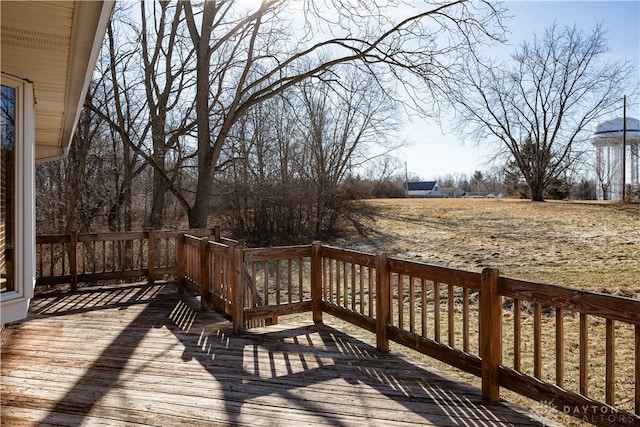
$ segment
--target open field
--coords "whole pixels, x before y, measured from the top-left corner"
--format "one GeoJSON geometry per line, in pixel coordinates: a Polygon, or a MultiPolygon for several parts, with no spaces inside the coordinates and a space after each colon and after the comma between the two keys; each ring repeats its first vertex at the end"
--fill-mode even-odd
{"type": "MultiPolygon", "coordinates": [[[[640,299],[640,204],[557,202],[533,203],[529,201],[480,199],[401,199],[397,200],[372,200],[357,202],[358,208],[367,214],[364,234],[349,233],[332,242],[336,246],[373,253],[381,251],[400,258],[472,271],[480,271],[485,267],[500,268],[501,275],[575,288],[608,293],[640,299]]],[[[618,345],[616,352],[617,376],[616,401],[624,410],[632,411],[633,380],[633,328],[629,325],[617,325],[618,345]]],[[[591,396],[604,400],[604,345],[604,320],[591,318],[590,340],[593,344],[589,356],[591,396]]],[[[555,366],[552,360],[555,353],[553,331],[556,320],[552,312],[543,316],[543,334],[550,334],[543,343],[544,360],[543,377],[552,382],[555,366]]],[[[507,400],[530,408],[551,417],[564,424],[574,426],[586,424],[544,407],[542,395],[539,403],[503,389],[501,396],[507,400]]],[[[404,353],[479,386],[479,379],[393,343],[391,350],[404,353]]],[[[569,351],[565,359],[566,387],[577,392],[578,351],[569,351]]],[[[578,316],[564,318],[566,348],[577,349],[578,316]]],[[[529,353],[532,340],[532,317],[526,312],[523,319],[523,353],[529,353]]],[[[513,329],[513,311],[505,299],[503,329],[508,335],[513,329]]],[[[502,361],[510,367],[513,356],[512,348],[504,348],[502,361]]],[[[532,371],[532,358],[523,356],[522,371],[532,371]]]]}
{"type": "Polygon", "coordinates": [[[337,246],[369,252],[386,251],[389,255],[411,260],[479,272],[485,267],[500,268],[500,275],[590,290],[610,292],[626,296],[640,298],[640,204],[622,204],[598,202],[551,202],[537,203],[521,200],[477,199],[387,199],[356,202],[368,214],[365,236],[354,232],[332,242],[337,246]]]}

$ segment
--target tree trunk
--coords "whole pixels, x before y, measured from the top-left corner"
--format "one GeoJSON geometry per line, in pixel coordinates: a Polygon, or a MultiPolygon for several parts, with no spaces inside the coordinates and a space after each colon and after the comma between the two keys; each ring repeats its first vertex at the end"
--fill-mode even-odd
{"type": "MultiPolygon", "coordinates": [[[[169,188],[158,168],[153,168],[153,178],[152,201],[149,226],[153,229],[160,230],[163,228],[164,218],[165,196],[169,188]]],[[[152,129],[152,135],[154,142],[153,160],[160,169],[165,170],[166,162],[166,150],[162,138],[152,129]]]]}
{"type": "Polygon", "coordinates": [[[531,195],[531,201],[543,202],[544,200],[543,194],[544,192],[544,187],[541,182],[537,182],[535,183],[531,183],[529,187],[531,195]]]}
{"type": "Polygon", "coordinates": [[[192,209],[188,212],[189,226],[191,228],[207,228],[208,212],[207,205],[202,201],[199,203],[195,203],[192,209]]]}
{"type": "Polygon", "coordinates": [[[124,209],[123,215],[124,229],[126,231],[132,231],[132,186],[134,174],[135,157],[129,144],[123,144],[123,163],[124,167],[123,176],[123,201],[122,206],[124,209]]]}
{"type": "Polygon", "coordinates": [[[193,14],[189,4],[185,9],[185,16],[188,21],[189,29],[196,51],[196,119],[198,135],[197,160],[197,184],[195,198],[192,208],[188,214],[190,228],[203,228],[207,226],[208,215],[211,202],[211,190],[214,168],[210,145],[211,141],[211,131],[209,123],[209,72],[211,55],[209,46],[215,13],[215,2],[205,2],[202,16],[201,33],[197,34],[193,14]]]}
{"type": "Polygon", "coordinates": [[[88,138],[80,143],[81,137],[90,135],[89,126],[91,126],[90,116],[88,112],[81,115],[81,119],[77,130],[74,136],[68,157],[66,163],[66,174],[68,182],[67,193],[65,196],[66,204],[66,231],[78,231],[80,226],[76,213],[78,206],[79,192],[84,180],[84,175],[89,148],[91,147],[92,139],[88,138]]]}

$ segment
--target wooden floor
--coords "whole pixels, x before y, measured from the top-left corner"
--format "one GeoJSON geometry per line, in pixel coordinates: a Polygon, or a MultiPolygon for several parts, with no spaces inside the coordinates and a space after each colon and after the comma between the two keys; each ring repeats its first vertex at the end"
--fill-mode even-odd
{"type": "Polygon", "coordinates": [[[478,390],[451,380],[439,373],[394,354],[382,354],[369,344],[328,326],[317,327],[313,324],[279,325],[251,330],[242,336],[229,335],[230,324],[214,312],[199,312],[197,300],[189,295],[179,296],[171,283],[152,286],[132,285],[121,288],[84,289],[73,295],[36,299],[32,304],[33,313],[26,321],[8,326],[3,333],[1,356],[1,419],[3,425],[142,425],[175,426],[181,425],[278,426],[326,425],[337,426],[407,426],[424,425],[453,426],[542,425],[525,412],[507,404],[483,405],[478,390]]]}

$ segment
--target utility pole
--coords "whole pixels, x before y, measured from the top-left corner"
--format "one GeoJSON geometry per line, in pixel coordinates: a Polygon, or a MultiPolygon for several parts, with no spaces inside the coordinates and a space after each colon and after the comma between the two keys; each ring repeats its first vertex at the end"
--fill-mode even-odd
{"type": "Polygon", "coordinates": [[[408,174],[407,161],[405,161],[405,196],[409,197],[408,196],[408,191],[409,193],[408,186],[408,174]]]}
{"type": "Polygon", "coordinates": [[[623,132],[622,139],[622,188],[621,197],[622,201],[626,201],[626,94],[623,97],[623,125],[622,134],[623,132]]]}

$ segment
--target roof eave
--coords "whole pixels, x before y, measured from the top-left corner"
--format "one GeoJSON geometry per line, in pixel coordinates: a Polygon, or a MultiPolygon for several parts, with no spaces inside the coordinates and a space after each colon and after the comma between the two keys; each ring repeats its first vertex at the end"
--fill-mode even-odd
{"type": "Polygon", "coordinates": [[[75,5],[70,46],[68,72],[67,71],[63,121],[61,129],[60,143],[56,154],[37,157],[37,162],[45,162],[59,159],[67,155],[77,124],[91,80],[106,31],[116,0],[105,0],[100,2],[92,1],[77,1],[75,5]]]}

